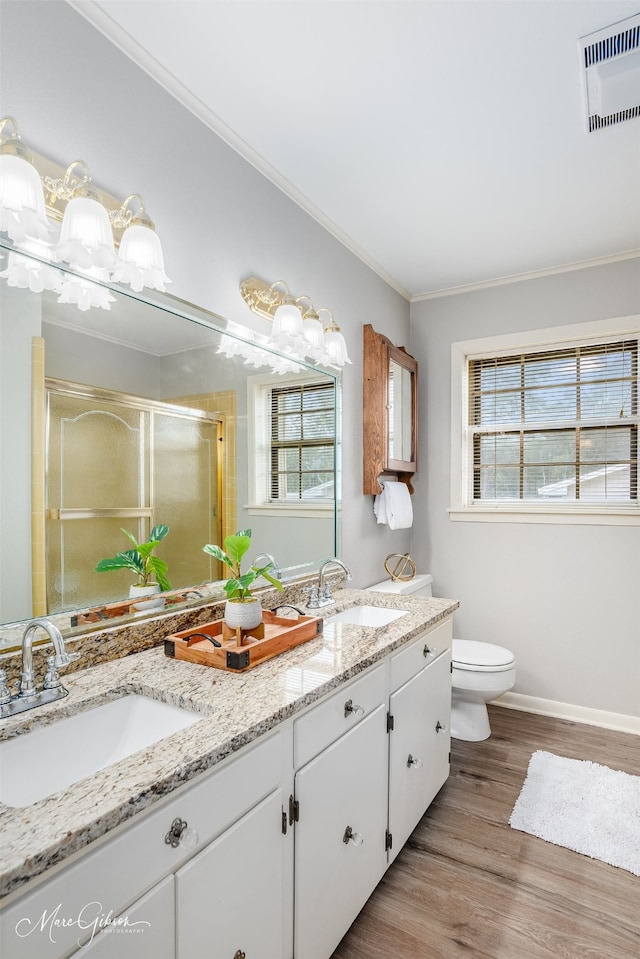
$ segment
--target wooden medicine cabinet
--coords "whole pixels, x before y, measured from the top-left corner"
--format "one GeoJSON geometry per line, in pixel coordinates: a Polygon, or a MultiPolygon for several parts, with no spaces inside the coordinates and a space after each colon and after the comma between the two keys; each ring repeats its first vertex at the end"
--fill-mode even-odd
{"type": "Polygon", "coordinates": [[[375,332],[370,324],[365,324],[363,331],[363,493],[375,495],[381,492],[379,478],[382,473],[396,474],[398,479],[407,484],[409,491],[413,493],[411,480],[417,469],[417,389],[418,363],[403,347],[397,347],[386,337],[375,332]]]}

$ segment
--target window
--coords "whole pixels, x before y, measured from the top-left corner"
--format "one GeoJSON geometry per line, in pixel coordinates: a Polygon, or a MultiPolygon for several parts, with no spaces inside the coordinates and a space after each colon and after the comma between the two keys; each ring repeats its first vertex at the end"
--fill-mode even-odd
{"type": "Polygon", "coordinates": [[[334,509],[336,484],[336,435],[337,397],[335,381],[327,376],[290,374],[278,378],[274,384],[274,377],[259,375],[248,379],[249,441],[249,508],[253,511],[314,515],[334,509]]]}
{"type": "Polygon", "coordinates": [[[299,384],[271,388],[270,393],[271,425],[270,490],[270,501],[303,501],[334,500],[334,384],[299,384]]]}
{"type": "Polygon", "coordinates": [[[637,341],[630,341],[503,357],[472,360],[469,365],[469,401],[470,427],[473,440],[473,503],[497,499],[637,503],[637,341]]]}
{"type": "MultiPolygon", "coordinates": [[[[453,344],[468,350],[464,356],[463,401],[457,405],[463,418],[461,457],[458,462],[461,499],[455,501],[455,479],[452,475],[453,506],[478,514],[487,511],[551,513],[638,514],[638,334],[637,323],[632,333],[596,342],[592,338],[571,342],[532,344],[514,349],[477,350],[482,341],[471,344],[453,344]]],[[[491,339],[495,346],[504,338],[491,339]]],[[[457,463],[452,455],[452,474],[457,463]]]]}

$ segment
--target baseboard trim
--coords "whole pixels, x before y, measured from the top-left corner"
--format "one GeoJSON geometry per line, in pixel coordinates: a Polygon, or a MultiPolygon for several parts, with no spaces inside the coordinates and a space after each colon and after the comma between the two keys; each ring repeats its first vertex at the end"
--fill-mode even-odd
{"type": "Polygon", "coordinates": [[[633,716],[605,711],[576,705],[559,702],[517,693],[508,692],[492,702],[492,705],[568,720],[634,734],[640,735],[640,716],[633,716]]]}

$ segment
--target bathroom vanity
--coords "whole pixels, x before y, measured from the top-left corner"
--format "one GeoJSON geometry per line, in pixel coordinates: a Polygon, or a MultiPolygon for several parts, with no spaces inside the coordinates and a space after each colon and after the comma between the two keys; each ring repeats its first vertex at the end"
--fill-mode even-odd
{"type": "Polygon", "coordinates": [[[193,710],[203,718],[187,728],[35,804],[21,808],[0,807],[0,826],[3,835],[0,951],[13,959],[62,959],[76,954],[91,959],[189,959],[206,955],[219,959],[328,959],[448,775],[451,623],[456,601],[392,596],[345,589],[336,592],[337,605],[322,611],[327,620],[323,635],[244,674],[232,674],[166,658],[159,647],[72,674],[67,699],[2,722],[2,739],[133,692],[193,710]],[[330,621],[331,614],[359,604],[407,610],[402,616],[378,628],[330,621]]]}

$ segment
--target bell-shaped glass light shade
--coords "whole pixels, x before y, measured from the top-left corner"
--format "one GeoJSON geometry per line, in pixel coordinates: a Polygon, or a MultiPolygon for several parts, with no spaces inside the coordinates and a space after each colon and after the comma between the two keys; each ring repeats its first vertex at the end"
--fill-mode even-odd
{"type": "MultiPolygon", "coordinates": [[[[0,277],[6,279],[9,287],[27,289],[35,293],[40,293],[44,290],[48,290],[58,293],[62,291],[63,279],[62,273],[54,267],[18,252],[9,252],[7,269],[0,273],[0,277]]],[[[37,257],[50,258],[52,254],[49,245],[43,241],[26,238],[20,244],[20,249],[37,257]]]]}
{"type": "Polygon", "coordinates": [[[318,318],[312,317],[305,317],[303,320],[303,329],[305,340],[314,350],[323,349],[324,345],[324,337],[322,323],[318,318]]]}
{"type": "Polygon", "coordinates": [[[330,326],[324,330],[324,342],[325,348],[329,356],[329,361],[331,365],[341,367],[351,362],[348,356],[346,344],[343,336],[338,327],[334,326],[330,326]]]}
{"type": "Polygon", "coordinates": [[[276,336],[285,335],[299,338],[303,336],[303,329],[301,313],[298,307],[292,304],[281,304],[274,313],[272,336],[276,336]]]}
{"type": "MultiPolygon", "coordinates": [[[[107,212],[100,202],[88,196],[81,196],[70,199],[64,213],[60,238],[56,248],[56,253],[59,260],[69,262],[72,268],[85,271],[95,268],[112,271],[116,260],[111,226],[107,212]]],[[[109,279],[101,276],[98,279],[109,279]]]]}
{"type": "Polygon", "coordinates": [[[135,292],[140,292],[144,287],[165,292],[165,284],[171,282],[164,272],[164,261],[160,241],[154,230],[145,225],[133,223],[124,232],[120,245],[118,258],[113,276],[114,281],[130,285],[135,292]]]}
{"type": "Polygon", "coordinates": [[[52,230],[51,225],[47,221],[42,183],[36,169],[27,159],[13,154],[0,154],[0,232],[5,232],[16,244],[28,239],[46,241],[50,239],[52,230]]]}
{"type": "Polygon", "coordinates": [[[301,313],[298,307],[291,303],[281,304],[275,311],[272,329],[268,344],[280,351],[303,358],[305,351],[305,342],[304,338],[301,313]]]}
{"type": "Polygon", "coordinates": [[[98,267],[91,267],[86,270],[77,270],[82,273],[83,277],[66,274],[63,279],[61,293],[58,299],[59,303],[75,304],[80,311],[86,311],[94,307],[109,310],[111,304],[116,300],[107,289],[90,280],[94,279],[104,283],[109,282],[109,274],[106,269],[98,267]]]}

